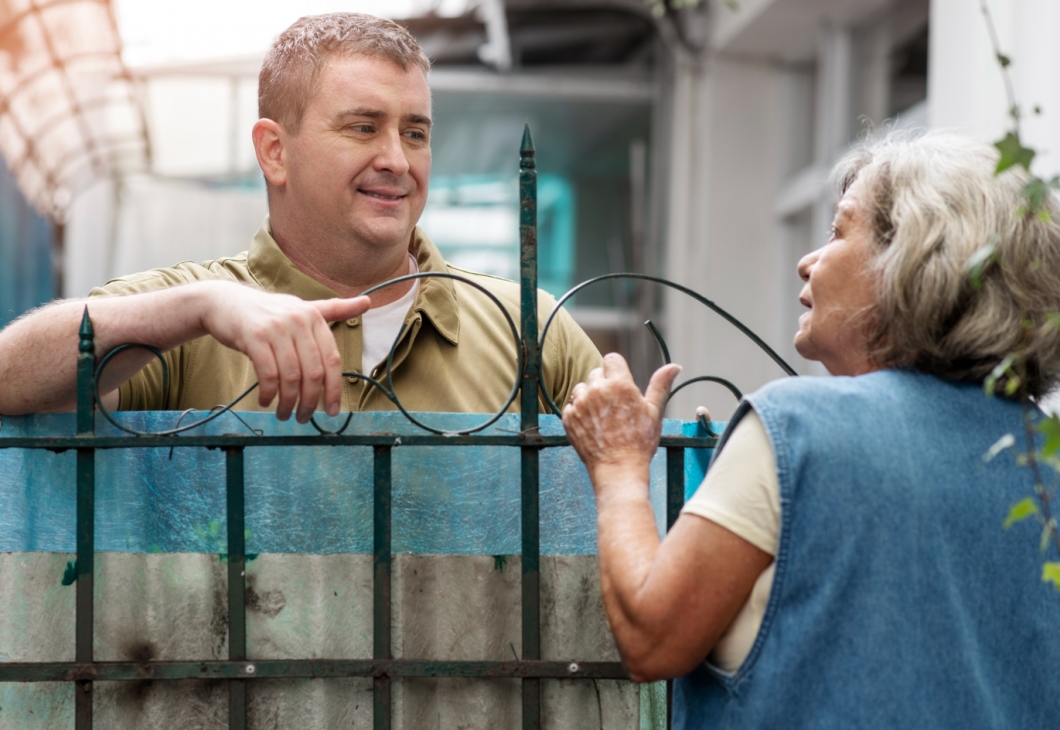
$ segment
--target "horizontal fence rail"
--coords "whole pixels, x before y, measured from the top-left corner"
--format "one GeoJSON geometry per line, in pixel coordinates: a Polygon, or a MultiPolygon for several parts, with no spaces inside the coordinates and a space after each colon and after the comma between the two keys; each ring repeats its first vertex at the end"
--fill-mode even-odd
{"type": "MultiPolygon", "coordinates": [[[[266,435],[247,426],[249,432],[230,436],[186,433],[232,410],[256,385],[231,403],[192,423],[175,414],[173,427],[155,432],[138,431],[120,423],[103,405],[98,392],[101,373],[118,353],[131,348],[149,349],[162,361],[165,382],[169,376],[160,351],[132,343],[110,351],[96,364],[92,326],[87,306],[80,331],[76,436],[0,437],[0,448],[77,452],[75,661],[0,662],[0,682],[74,682],[76,729],[92,730],[94,683],[202,679],[222,680],[228,683],[229,729],[242,730],[247,724],[247,682],[269,679],[373,678],[373,728],[390,730],[392,718],[392,679],[420,677],[506,678],[522,680],[522,728],[530,730],[542,727],[541,679],[626,680],[628,676],[619,662],[542,660],[541,656],[540,513],[540,450],[569,446],[566,437],[539,433],[538,393],[557,415],[560,410],[541,383],[541,349],[558,308],[581,288],[605,279],[632,278],[674,288],[698,300],[743,332],[788,374],[795,372],[767,345],[737,319],[700,294],[669,281],[641,274],[612,274],[585,282],[563,295],[540,329],[537,320],[537,239],[535,151],[527,125],[520,150],[520,253],[521,313],[518,325],[494,294],[460,276],[425,272],[381,284],[371,291],[405,280],[441,276],[480,288],[502,312],[517,352],[516,375],[505,403],[476,426],[450,431],[433,427],[407,412],[392,384],[394,342],[382,381],[358,372],[344,373],[377,387],[422,433],[345,434],[354,414],[332,431],[313,420],[316,435],[266,435]],[[218,448],[225,454],[227,542],[227,661],[98,661],[94,660],[95,456],[98,450],[160,448],[218,448]],[[510,661],[443,661],[392,658],[392,451],[396,446],[508,446],[520,449],[522,656],[510,661]],[[311,446],[370,447],[373,452],[373,642],[371,659],[248,659],[246,612],[246,516],[244,455],[247,448],[311,446]],[[517,402],[520,408],[520,431],[512,434],[482,433],[517,402]],[[107,436],[95,434],[95,411],[127,436],[107,436]]],[[[711,449],[717,440],[706,423],[708,436],[663,436],[660,445],[666,451],[666,526],[674,524],[685,497],[685,449],[711,449]]],[[[702,375],[678,386],[673,393],[693,382],[716,382],[740,397],[737,387],[723,378],[702,375]]],[[[670,354],[656,327],[647,323],[667,362],[670,354]]]]}

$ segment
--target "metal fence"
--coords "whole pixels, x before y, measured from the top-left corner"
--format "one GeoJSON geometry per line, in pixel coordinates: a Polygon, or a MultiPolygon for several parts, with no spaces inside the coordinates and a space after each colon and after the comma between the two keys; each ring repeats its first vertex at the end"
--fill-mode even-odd
{"type": "MultiPolygon", "coordinates": [[[[552,316],[547,319],[538,338],[537,280],[536,177],[533,145],[527,127],[520,152],[521,319],[518,329],[502,306],[518,346],[518,375],[506,404],[480,426],[449,433],[422,423],[404,410],[388,376],[385,384],[360,373],[345,373],[366,380],[384,392],[423,433],[398,436],[387,434],[345,435],[350,419],[335,432],[317,426],[320,435],[178,435],[218,416],[219,411],[198,422],[155,433],[136,432],[117,422],[98,402],[98,375],[118,349],[96,363],[91,322],[86,311],[82,324],[78,360],[77,432],[73,437],[0,437],[0,448],[76,450],[76,595],[75,658],[73,662],[0,662],[0,682],[73,682],[75,687],[75,728],[82,730],[93,728],[93,682],[128,682],[148,680],[216,679],[228,682],[230,730],[242,730],[247,724],[247,682],[273,678],[373,678],[373,725],[376,730],[389,730],[392,716],[391,687],[394,678],[424,677],[517,678],[522,684],[522,727],[526,730],[541,728],[542,679],[627,679],[620,662],[541,660],[539,489],[539,460],[542,449],[568,446],[566,437],[540,434],[538,393],[541,388],[541,350],[552,316]],[[223,449],[226,466],[228,661],[97,661],[93,660],[96,450],[170,447],[223,449]],[[502,446],[518,448],[521,454],[522,658],[510,661],[454,661],[393,658],[391,643],[392,478],[391,452],[395,446],[502,446]],[[371,659],[298,659],[257,661],[248,659],[246,623],[244,456],[247,447],[298,446],[371,446],[374,456],[373,654],[371,659]],[[497,420],[519,398],[522,426],[517,434],[478,433],[497,420]],[[96,409],[128,436],[96,436],[96,409]]],[[[666,524],[672,526],[684,501],[685,449],[714,447],[717,438],[710,436],[664,436],[660,444],[666,451],[666,524]]],[[[765,343],[716,305],[684,287],[656,278],[637,274],[614,274],[599,278],[631,277],[674,287],[699,300],[743,331],[788,373],[794,373],[765,343]]],[[[704,380],[721,383],[739,397],[736,387],[724,379],[702,375],[677,387],[704,380]]],[[[571,295],[596,279],[580,285],[560,299],[553,314],[571,295]]],[[[665,344],[649,323],[668,361],[665,344]]],[[[545,401],[559,413],[546,392],[545,401]]]]}

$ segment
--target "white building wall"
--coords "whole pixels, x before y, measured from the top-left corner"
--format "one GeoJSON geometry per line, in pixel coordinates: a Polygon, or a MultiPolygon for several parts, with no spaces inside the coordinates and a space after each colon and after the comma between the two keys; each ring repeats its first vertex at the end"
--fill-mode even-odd
{"type": "MultiPolygon", "coordinates": [[[[778,224],[772,214],[780,156],[778,128],[778,76],[768,63],[714,59],[704,68],[687,65],[679,69],[671,189],[667,277],[701,293],[767,339],[772,341],[774,314],[781,304],[774,262],[780,257],[778,224]]],[[[779,376],[781,371],[739,332],[696,301],[678,292],[669,292],[666,299],[668,342],[673,360],[685,366],[684,377],[707,374],[726,377],[743,390],[779,376]]],[[[695,405],[706,404],[714,414],[726,414],[735,406],[736,400],[719,385],[694,385],[677,395],[668,413],[675,418],[693,418],[695,405]]]]}
{"type": "MultiPolygon", "coordinates": [[[[878,124],[887,106],[885,68],[888,39],[923,21],[924,3],[913,0],[749,0],[734,11],[718,0],[713,5],[712,45],[703,64],[678,64],[669,185],[668,276],[703,293],[750,326],[803,374],[822,374],[822,368],[799,357],[791,345],[800,311],[795,265],[801,255],[824,243],[834,201],[826,183],[830,168],[862,130],[861,114],[878,124]]],[[[995,142],[1011,127],[1001,75],[978,3],[968,0],[930,0],[929,11],[928,99],[902,115],[902,124],[951,129],[995,142]]],[[[1023,142],[1038,150],[1034,171],[1045,178],[1060,173],[1060,45],[1054,41],[1060,26],[1060,4],[1046,0],[988,0],[1004,53],[1009,56],[1017,100],[1023,110],[1023,142]]],[[[684,377],[706,374],[728,377],[747,393],[783,374],[764,354],[755,351],[737,331],[678,295],[667,295],[667,339],[674,361],[685,365],[684,377]]],[[[696,404],[706,404],[720,421],[731,412],[733,400],[712,386],[696,386],[677,395],[668,415],[688,419],[696,404]]]]}

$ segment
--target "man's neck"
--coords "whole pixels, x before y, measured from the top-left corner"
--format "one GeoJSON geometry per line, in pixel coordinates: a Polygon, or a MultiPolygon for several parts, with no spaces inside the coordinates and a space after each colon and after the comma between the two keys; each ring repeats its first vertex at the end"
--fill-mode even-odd
{"type": "MultiPolygon", "coordinates": [[[[379,283],[410,274],[408,244],[390,249],[371,248],[349,243],[329,247],[309,244],[304,245],[290,238],[274,228],[271,233],[279,248],[298,270],[334,291],[341,297],[355,297],[379,283]]],[[[384,288],[370,295],[374,306],[381,306],[400,299],[411,289],[413,282],[408,281],[384,288]]]]}

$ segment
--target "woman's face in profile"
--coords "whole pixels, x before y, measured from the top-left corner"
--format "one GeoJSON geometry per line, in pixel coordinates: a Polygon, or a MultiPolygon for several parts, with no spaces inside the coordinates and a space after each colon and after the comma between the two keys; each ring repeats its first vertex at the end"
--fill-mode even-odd
{"type": "Polygon", "coordinates": [[[805,256],[798,264],[798,274],[805,282],[798,301],[809,310],[801,315],[794,345],[799,354],[808,359],[820,361],[832,375],[859,375],[874,369],[868,356],[865,336],[859,315],[876,302],[874,282],[869,266],[873,254],[872,227],[868,211],[862,201],[862,181],[858,178],[847,190],[837,205],[830,239],[825,246],[805,256]]]}

